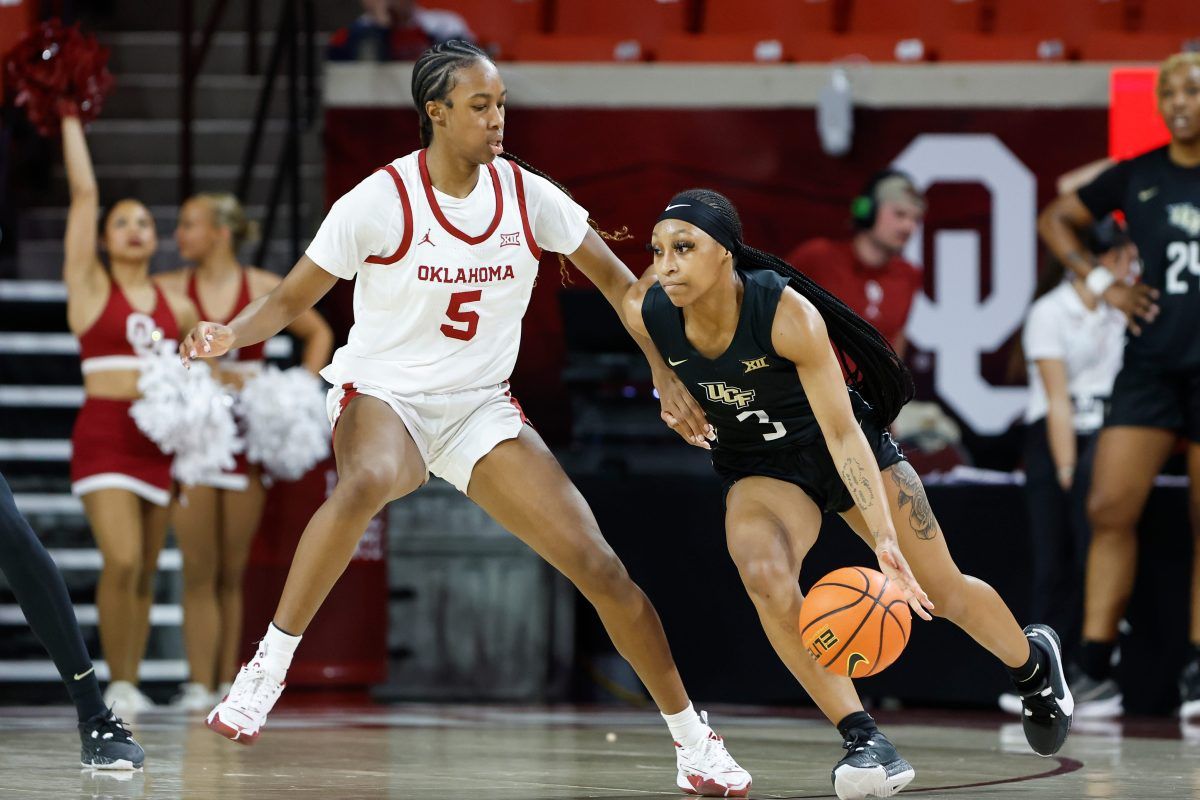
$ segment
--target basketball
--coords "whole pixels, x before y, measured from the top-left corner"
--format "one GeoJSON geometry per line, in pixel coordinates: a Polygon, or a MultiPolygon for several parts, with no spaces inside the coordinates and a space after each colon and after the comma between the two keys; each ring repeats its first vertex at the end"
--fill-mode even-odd
{"type": "Polygon", "coordinates": [[[908,641],[911,627],[911,612],[899,587],[878,571],[861,567],[846,567],[830,572],[813,586],[805,597],[799,620],[801,637],[810,656],[824,667],[838,674],[859,678],[877,674],[887,668],[899,657],[908,641]]]}

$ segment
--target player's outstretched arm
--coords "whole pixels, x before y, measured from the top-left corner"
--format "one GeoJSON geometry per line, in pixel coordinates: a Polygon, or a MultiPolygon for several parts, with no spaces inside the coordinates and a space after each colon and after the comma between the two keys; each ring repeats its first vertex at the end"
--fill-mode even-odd
{"type": "Polygon", "coordinates": [[[185,365],[193,358],[217,357],[231,350],[255,344],[276,335],[304,312],[312,308],[333,286],[338,278],[320,267],[305,254],[274,290],[252,302],[226,326],[203,320],[181,340],[179,354],[185,365]]]}
{"type": "Polygon", "coordinates": [[[627,293],[640,285],[626,265],[618,259],[594,230],[589,230],[580,246],[568,257],[601,292],[616,312],[622,324],[641,349],[651,369],[653,382],[660,398],[662,419],[688,443],[706,449],[710,449],[708,442],[713,437],[712,428],[708,423],[699,405],[664,361],[640,322],[640,298],[648,287],[647,282],[638,296],[637,327],[632,326],[626,310],[627,293]]]}
{"type": "Polygon", "coordinates": [[[1151,323],[1160,311],[1156,301],[1159,295],[1158,291],[1144,284],[1129,285],[1113,281],[1110,272],[1105,280],[1100,280],[1100,274],[1109,272],[1102,267],[1092,281],[1087,279],[1099,265],[1082,243],[1078,232],[1094,222],[1094,217],[1082,201],[1076,191],[1057,197],[1038,217],[1038,231],[1044,244],[1064,265],[1086,281],[1089,289],[1100,296],[1108,304],[1126,314],[1133,334],[1141,334],[1140,319],[1151,323]]]}
{"type": "Polygon", "coordinates": [[[913,575],[900,549],[881,473],[874,455],[853,412],[843,375],[830,343],[824,320],[812,304],[790,289],[786,289],[780,301],[772,330],[772,344],[781,356],[793,362],[834,464],[875,538],[875,550],[882,572],[901,587],[913,612],[928,621],[933,605],[913,575]]]}

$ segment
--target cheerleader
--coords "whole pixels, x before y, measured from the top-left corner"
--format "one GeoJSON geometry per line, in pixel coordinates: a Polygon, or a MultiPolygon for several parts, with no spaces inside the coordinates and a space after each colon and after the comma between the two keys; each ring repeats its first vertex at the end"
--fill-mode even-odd
{"type": "MultiPolygon", "coordinates": [[[[185,710],[206,710],[225,693],[237,670],[242,618],[242,580],[253,536],[258,528],[266,496],[260,467],[240,455],[233,470],[215,474],[181,488],[180,501],[173,509],[172,522],[183,557],[183,632],[191,676],[174,703],[185,710]]],[[[271,272],[241,264],[236,256],[243,245],[256,238],[256,226],[247,219],[238,198],[228,193],[201,193],[189,199],[180,210],[175,236],[181,257],[192,265],[157,277],[161,286],[172,292],[186,294],[204,320],[229,321],[258,297],[268,294],[281,280],[271,272]]],[[[332,331],[316,310],[308,310],[286,329],[303,342],[302,366],[314,375],[328,362],[332,345],[332,331]]],[[[264,342],[233,351],[212,364],[215,376],[233,392],[260,373],[264,362],[264,342]]]]}
{"type": "Polygon", "coordinates": [[[71,478],[73,495],[79,496],[104,561],[96,594],[101,644],[111,675],[104,702],[129,715],[154,705],[136,687],[139,663],[147,643],[155,566],[164,541],[172,486],[171,459],[137,427],[130,411],[139,394],[139,374],[147,359],[167,348],[197,319],[193,306],[183,294],[163,291],[149,276],[149,263],[158,246],[154,220],[146,206],[135,199],[120,199],[107,210],[97,233],[98,190],[82,124],[78,116],[66,115],[60,125],[71,201],[66,226],[63,276],[67,291],[68,326],[79,340],[85,399],[72,434],[71,478]],[[98,253],[107,255],[107,267],[98,253]]]}

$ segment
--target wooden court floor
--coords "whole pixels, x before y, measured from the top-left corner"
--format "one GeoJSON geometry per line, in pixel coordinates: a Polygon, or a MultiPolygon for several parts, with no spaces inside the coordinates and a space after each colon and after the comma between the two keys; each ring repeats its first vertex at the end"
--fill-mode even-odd
{"type": "MultiPolygon", "coordinates": [[[[211,734],[196,718],[161,712],[142,715],[134,730],[148,753],[144,772],[119,774],[79,769],[72,717],[66,708],[5,708],[0,743],[0,798],[212,798],[222,800],[406,798],[425,800],[555,800],[677,797],[672,744],[656,713],[642,711],[430,705],[288,708],[277,710],[256,746],[239,746],[211,734]]],[[[1019,725],[998,715],[901,712],[881,716],[882,726],[918,772],[905,797],[1154,800],[1200,798],[1200,727],[1190,730],[1171,720],[1080,725],[1057,758],[1040,759],[1027,750],[1019,725]]],[[[753,798],[834,798],[828,772],[842,753],[835,731],[811,716],[774,709],[710,708],[713,725],[724,735],[732,753],[754,776],[753,798]]]]}

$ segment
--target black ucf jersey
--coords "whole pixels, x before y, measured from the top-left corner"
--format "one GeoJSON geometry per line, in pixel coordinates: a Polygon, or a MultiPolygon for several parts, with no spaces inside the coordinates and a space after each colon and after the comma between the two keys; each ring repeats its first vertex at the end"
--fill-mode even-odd
{"type": "Polygon", "coordinates": [[[1200,167],[1185,167],[1172,162],[1166,145],[1131,159],[1119,162],[1078,191],[1079,198],[1096,219],[1118,209],[1124,212],[1131,238],[1137,246],[1144,269],[1143,282],[1161,291],[1158,303],[1162,312],[1154,322],[1144,325],[1142,335],[1128,337],[1126,357],[1144,358],[1162,366],[1186,369],[1200,368],[1200,167]]]}
{"type": "MultiPolygon", "coordinates": [[[[734,336],[725,352],[712,360],[700,355],[685,337],[683,311],[672,304],[664,289],[656,282],[645,294],[642,307],[643,322],[661,355],[700,404],[717,434],[716,450],[732,452],[760,452],[824,441],[793,363],[778,355],[772,347],[771,332],[778,304],[788,279],[772,271],[738,271],[745,285],[741,310],[734,336]]],[[[860,421],[868,406],[854,392],[850,392],[856,416],[860,421]]]]}

